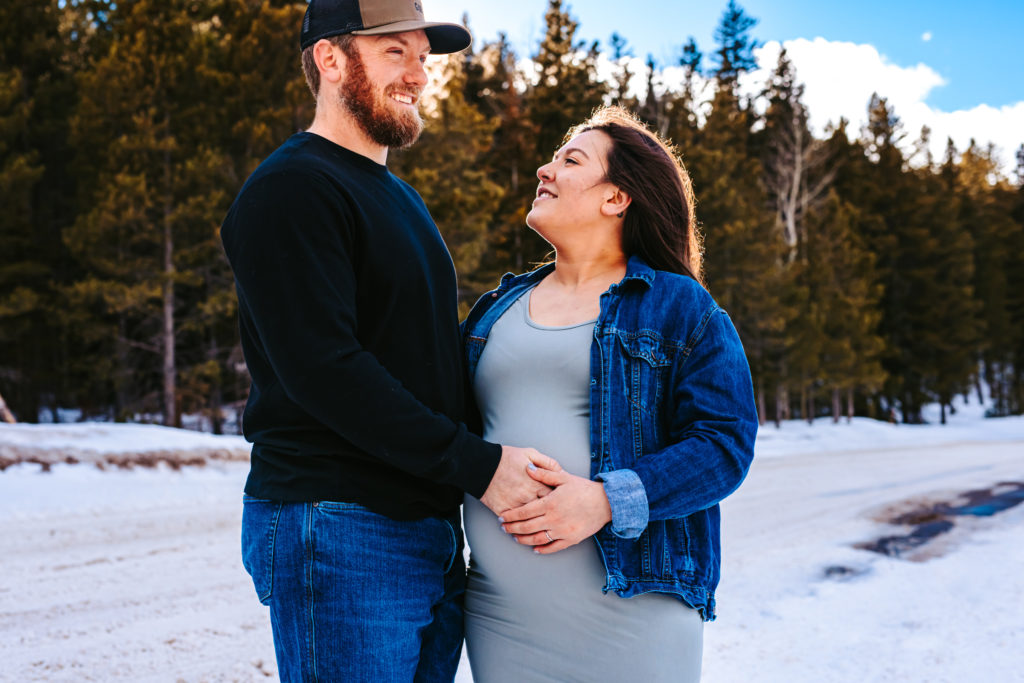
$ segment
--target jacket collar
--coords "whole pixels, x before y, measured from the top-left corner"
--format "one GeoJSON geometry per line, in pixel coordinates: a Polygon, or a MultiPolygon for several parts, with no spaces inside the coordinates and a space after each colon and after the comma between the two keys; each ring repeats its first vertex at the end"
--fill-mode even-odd
{"type": "Polygon", "coordinates": [[[655,277],[656,271],[652,268],[638,255],[632,255],[629,259],[627,265],[627,271],[622,281],[618,285],[625,285],[627,282],[634,281],[648,288],[652,287],[655,277]]]}

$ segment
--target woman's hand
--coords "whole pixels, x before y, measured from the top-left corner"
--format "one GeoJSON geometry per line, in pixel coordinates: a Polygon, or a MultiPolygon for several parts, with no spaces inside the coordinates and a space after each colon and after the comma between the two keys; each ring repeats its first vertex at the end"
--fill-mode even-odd
{"type": "Polygon", "coordinates": [[[591,536],[612,520],[612,512],[602,484],[561,471],[535,468],[527,470],[532,478],[555,489],[544,497],[516,508],[505,511],[500,518],[503,530],[513,535],[518,543],[534,547],[534,551],[540,554],[554,553],[574,545],[591,536]]]}

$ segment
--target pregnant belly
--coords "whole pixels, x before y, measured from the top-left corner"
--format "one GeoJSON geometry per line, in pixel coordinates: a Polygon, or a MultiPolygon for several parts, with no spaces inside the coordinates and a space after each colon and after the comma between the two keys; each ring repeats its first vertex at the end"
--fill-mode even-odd
{"type": "Polygon", "coordinates": [[[486,593],[519,603],[551,605],[551,603],[603,597],[602,588],[605,584],[605,570],[593,539],[587,539],[576,545],[551,555],[534,554],[532,547],[516,543],[512,536],[504,533],[494,514],[474,498],[466,496],[463,509],[465,529],[471,554],[469,590],[486,593]]]}

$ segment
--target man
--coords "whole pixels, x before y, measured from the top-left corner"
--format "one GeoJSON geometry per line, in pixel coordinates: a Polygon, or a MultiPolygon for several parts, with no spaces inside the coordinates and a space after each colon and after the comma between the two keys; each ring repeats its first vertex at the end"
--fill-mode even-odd
{"type": "Polygon", "coordinates": [[[452,681],[462,644],[463,540],[458,507],[464,490],[498,513],[538,497],[547,491],[525,474],[528,465],[558,466],[535,450],[489,444],[473,434],[463,424],[467,400],[456,309],[455,275],[451,259],[419,195],[385,168],[389,148],[411,145],[423,127],[416,107],[427,78],[423,65],[428,53],[451,53],[467,48],[472,38],[462,25],[425,23],[418,0],[311,0],[301,30],[304,72],[317,101],[313,126],[287,140],[248,179],[224,221],[221,238],[236,277],[242,345],[253,382],[244,417],[244,431],[253,446],[242,521],[243,560],[263,603],[269,605],[281,681],[452,681]]]}

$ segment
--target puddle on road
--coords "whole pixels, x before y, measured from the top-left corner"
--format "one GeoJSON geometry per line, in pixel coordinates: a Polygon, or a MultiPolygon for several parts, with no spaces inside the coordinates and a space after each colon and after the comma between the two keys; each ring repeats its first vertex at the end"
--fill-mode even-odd
{"type": "Polygon", "coordinates": [[[937,503],[906,512],[885,521],[891,524],[914,527],[908,534],[885,536],[874,541],[855,544],[856,548],[870,551],[894,557],[906,557],[935,538],[952,530],[956,524],[956,518],[966,516],[989,517],[1012,508],[1024,502],[1024,482],[1004,482],[990,488],[970,491],[961,494],[954,503],[937,503]]]}

